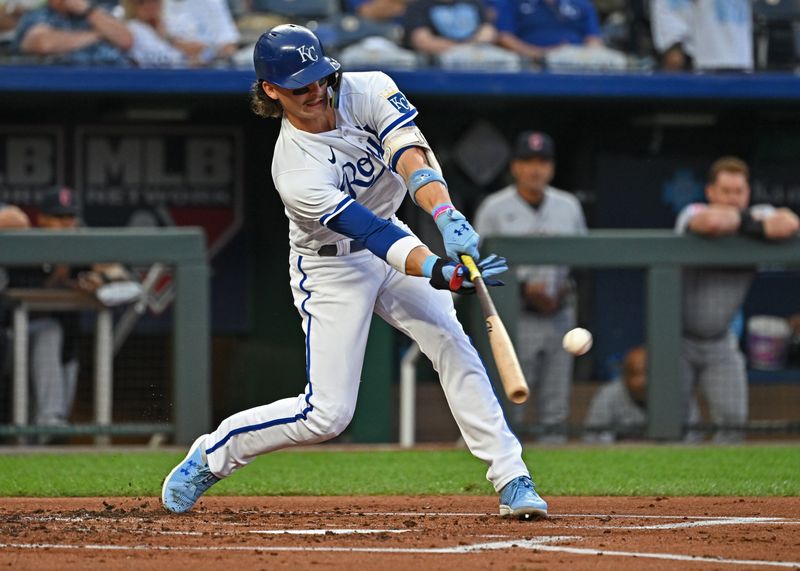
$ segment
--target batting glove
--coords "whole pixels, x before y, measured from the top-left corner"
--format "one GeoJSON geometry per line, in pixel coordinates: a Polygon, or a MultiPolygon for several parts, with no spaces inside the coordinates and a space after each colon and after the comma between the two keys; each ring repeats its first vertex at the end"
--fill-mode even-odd
{"type": "Polygon", "coordinates": [[[432,211],[433,218],[443,237],[447,256],[456,261],[460,260],[460,255],[465,254],[476,260],[480,258],[478,247],[480,237],[462,214],[454,208],[452,204],[439,204],[432,211]]]}
{"type": "MultiPolygon", "coordinates": [[[[424,276],[430,278],[430,285],[436,289],[449,290],[464,295],[475,294],[474,284],[470,281],[468,269],[462,264],[444,260],[432,254],[424,260],[422,269],[424,276]]],[[[485,285],[492,287],[505,285],[502,281],[490,278],[509,269],[505,258],[492,254],[477,264],[482,276],[485,285]]]]}

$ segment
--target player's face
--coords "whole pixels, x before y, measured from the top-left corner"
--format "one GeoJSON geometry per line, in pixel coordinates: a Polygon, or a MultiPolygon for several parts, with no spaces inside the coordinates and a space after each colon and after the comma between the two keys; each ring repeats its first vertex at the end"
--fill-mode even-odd
{"type": "Polygon", "coordinates": [[[56,230],[71,229],[75,229],[78,224],[78,220],[76,216],[69,215],[59,216],[47,215],[40,213],[37,219],[37,224],[40,228],[56,230]]]}
{"type": "Polygon", "coordinates": [[[320,132],[328,130],[334,127],[331,123],[332,115],[329,111],[327,87],[329,78],[327,77],[301,88],[293,89],[284,88],[264,82],[262,86],[268,96],[279,101],[283,108],[285,114],[291,123],[297,128],[310,132],[320,132]]]}
{"type": "Polygon", "coordinates": [[[512,162],[511,167],[511,171],[518,187],[523,193],[532,193],[539,194],[543,192],[545,188],[553,178],[555,170],[554,161],[546,158],[538,157],[533,157],[525,159],[517,159],[512,162]]]}
{"type": "Polygon", "coordinates": [[[731,206],[741,210],[748,206],[750,197],[750,190],[748,182],[744,174],[742,173],[727,171],[722,171],[718,174],[715,182],[707,186],[706,193],[710,203],[715,204],[731,206]]]}
{"type": "Polygon", "coordinates": [[[624,382],[631,396],[635,401],[642,402],[646,399],[646,352],[642,349],[633,349],[627,356],[624,363],[624,382]]]}

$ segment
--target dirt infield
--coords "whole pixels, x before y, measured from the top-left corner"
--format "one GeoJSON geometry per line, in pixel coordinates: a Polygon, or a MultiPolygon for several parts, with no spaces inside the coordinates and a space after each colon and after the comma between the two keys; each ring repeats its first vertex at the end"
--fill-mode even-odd
{"type": "Polygon", "coordinates": [[[12,569],[230,569],[362,569],[401,570],[444,569],[461,571],[491,569],[737,569],[800,568],[800,513],[798,498],[666,498],[550,497],[551,515],[547,520],[517,521],[498,517],[496,497],[392,497],[206,497],[192,512],[179,516],[165,513],[156,498],[118,498],[0,499],[0,567],[12,569]]]}

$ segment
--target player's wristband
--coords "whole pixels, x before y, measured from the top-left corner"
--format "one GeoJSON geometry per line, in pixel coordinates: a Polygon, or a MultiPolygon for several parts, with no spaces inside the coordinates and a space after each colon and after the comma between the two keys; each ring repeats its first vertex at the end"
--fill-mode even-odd
{"type": "Polygon", "coordinates": [[[433,274],[433,270],[435,265],[438,260],[442,259],[435,255],[428,255],[423,262],[421,270],[424,277],[431,278],[433,274]]]}
{"type": "Polygon", "coordinates": [[[466,293],[462,287],[465,277],[464,272],[459,270],[464,266],[452,262],[448,262],[434,255],[426,257],[423,263],[423,275],[430,278],[430,283],[432,287],[436,289],[445,290],[462,293],[466,293]],[[449,280],[445,274],[445,268],[450,265],[453,270],[449,280]]]}
{"type": "Polygon", "coordinates": [[[415,171],[409,176],[407,185],[408,187],[409,194],[415,204],[417,204],[415,196],[420,188],[432,182],[436,181],[447,187],[447,184],[441,173],[434,169],[430,168],[422,168],[415,171]]]}
{"type": "Polygon", "coordinates": [[[449,211],[453,211],[456,208],[450,203],[443,203],[435,206],[431,212],[434,222],[436,222],[439,217],[449,211]]]}
{"type": "Polygon", "coordinates": [[[741,220],[739,229],[739,233],[745,236],[757,238],[766,238],[765,232],[764,221],[754,218],[749,209],[741,210],[740,216],[741,220]]]}

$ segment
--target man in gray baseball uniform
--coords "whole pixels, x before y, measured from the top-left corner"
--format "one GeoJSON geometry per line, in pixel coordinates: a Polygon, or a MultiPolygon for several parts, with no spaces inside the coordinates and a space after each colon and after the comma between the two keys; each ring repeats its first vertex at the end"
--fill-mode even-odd
{"type": "MultiPolygon", "coordinates": [[[[518,324],[516,344],[521,364],[529,384],[537,393],[537,420],[543,430],[539,442],[557,444],[565,442],[573,368],[573,357],[563,350],[561,343],[564,334],[576,325],[575,295],[569,268],[562,266],[518,266],[516,270],[521,286],[521,308],[518,324]]],[[[586,224],[580,203],[573,195],[550,186],[555,170],[555,152],[553,140],[545,133],[528,131],[520,134],[516,142],[510,167],[513,183],[486,198],[476,212],[475,227],[481,236],[496,235],[521,236],[586,233],[586,224]]],[[[511,421],[519,427],[525,420],[526,405],[511,405],[511,421]]]]}
{"type": "MultiPolygon", "coordinates": [[[[646,386],[647,382],[647,352],[644,346],[635,346],[626,352],[621,367],[621,375],[605,384],[594,393],[584,423],[584,432],[583,441],[592,444],[613,444],[618,438],[643,436],[647,418],[646,386]]],[[[696,399],[692,398],[689,405],[689,424],[699,423],[700,415],[696,399]]],[[[696,442],[703,436],[695,431],[688,431],[684,438],[684,442],[696,442]]]]}
{"type": "MultiPolygon", "coordinates": [[[[729,326],[742,305],[755,275],[755,268],[693,268],[683,271],[683,305],[682,362],[686,403],[695,386],[702,392],[708,404],[712,422],[718,427],[713,440],[719,443],[740,442],[744,436],[743,428],[748,417],[748,398],[745,359],[739,348],[738,341],[729,326]]],[[[710,168],[705,192],[708,203],[694,203],[685,207],[678,216],[674,230],[680,234],[688,232],[710,237],[738,234],[760,239],[779,240],[796,235],[800,226],[797,215],[789,209],[762,204],[750,206],[749,168],[745,162],[735,157],[721,157],[710,168]]]]}

